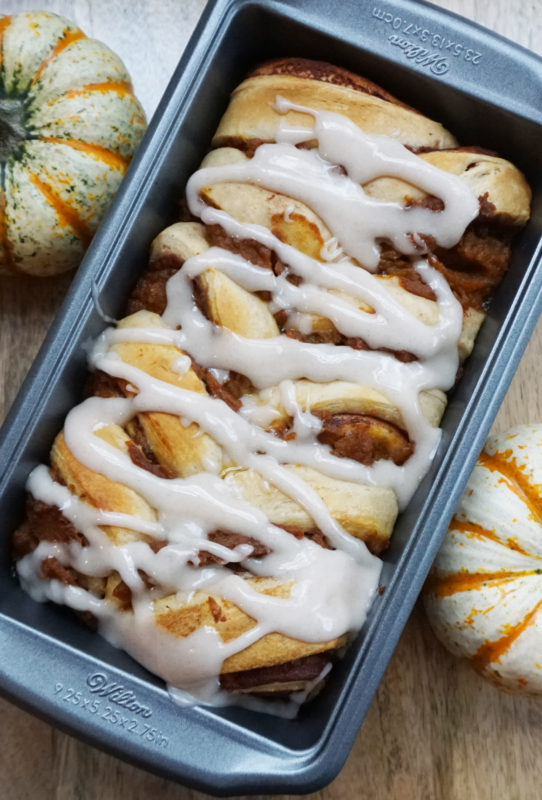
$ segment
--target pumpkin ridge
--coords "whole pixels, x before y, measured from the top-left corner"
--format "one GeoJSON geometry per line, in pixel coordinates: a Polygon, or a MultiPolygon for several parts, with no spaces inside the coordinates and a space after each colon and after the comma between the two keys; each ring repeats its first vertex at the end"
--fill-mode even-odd
{"type": "Polygon", "coordinates": [[[425,585],[425,590],[439,597],[446,597],[454,594],[478,589],[488,582],[493,584],[504,583],[522,577],[539,574],[539,570],[533,569],[531,570],[520,570],[516,571],[512,570],[498,572],[454,573],[443,576],[431,575],[428,578],[425,585]]]}
{"type": "Polygon", "coordinates": [[[89,143],[74,139],[64,139],[59,137],[45,136],[37,136],[37,140],[48,143],[65,145],[86,153],[103,162],[109,166],[120,168],[125,171],[130,163],[130,159],[103,146],[89,143]]]}
{"type": "Polygon", "coordinates": [[[50,53],[41,63],[36,71],[34,76],[30,84],[29,89],[31,89],[39,79],[46,68],[63,50],[73,43],[82,39],[87,38],[85,34],[79,29],[70,32],[68,29],[65,29],[63,37],[59,40],[50,53]]]}
{"type": "Polygon", "coordinates": [[[535,605],[525,616],[520,622],[510,628],[510,629],[504,636],[497,640],[489,642],[485,642],[477,651],[472,658],[472,663],[477,669],[482,670],[491,662],[495,662],[499,663],[500,659],[517,639],[532,622],[538,612],[542,607],[542,598],[535,605]]]}
{"type": "Polygon", "coordinates": [[[510,538],[504,541],[498,537],[494,531],[487,529],[476,523],[466,520],[460,520],[455,517],[450,522],[449,529],[458,531],[462,533],[471,534],[479,538],[483,538],[488,539],[509,549],[531,558],[540,559],[541,557],[528,552],[520,546],[517,542],[510,538]]]}
{"type": "Polygon", "coordinates": [[[60,198],[51,188],[41,181],[35,174],[31,173],[29,177],[34,186],[42,193],[46,201],[56,212],[58,216],[58,220],[61,225],[69,225],[79,239],[83,240],[87,245],[90,241],[93,235],[87,225],[74,208],[71,207],[60,198]]]}
{"type": "Polygon", "coordinates": [[[496,471],[500,473],[510,489],[522,500],[523,500],[531,512],[535,520],[542,526],[542,502],[536,490],[529,481],[522,473],[515,460],[516,459],[507,460],[501,453],[496,452],[492,455],[483,450],[480,454],[479,459],[480,464],[490,471],[496,471]]]}

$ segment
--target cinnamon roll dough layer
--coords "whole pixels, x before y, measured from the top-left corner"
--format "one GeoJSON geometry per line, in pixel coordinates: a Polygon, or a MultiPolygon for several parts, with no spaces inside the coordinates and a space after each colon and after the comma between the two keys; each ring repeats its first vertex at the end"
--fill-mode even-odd
{"type": "MultiPolygon", "coordinates": [[[[331,232],[317,215],[304,204],[294,199],[252,184],[234,183],[218,183],[205,188],[201,194],[209,204],[224,211],[239,221],[268,227],[279,239],[322,262],[326,243],[331,239],[331,232]]],[[[462,178],[489,211],[485,211],[485,219],[505,220],[509,230],[523,225],[529,217],[531,194],[523,176],[513,165],[503,159],[482,154],[466,153],[461,150],[420,154],[421,159],[462,178]]],[[[383,202],[396,202],[402,205],[424,201],[428,195],[409,184],[390,178],[381,178],[364,185],[365,192],[383,202]]],[[[472,351],[475,338],[484,318],[483,310],[468,305],[469,299],[468,281],[476,272],[476,265],[472,265],[468,278],[458,275],[458,282],[466,280],[466,288],[461,298],[464,304],[464,322],[459,348],[460,360],[465,360],[472,351]]],[[[436,319],[437,305],[408,291],[395,290],[389,286],[403,305],[429,324],[436,319]]],[[[202,166],[221,166],[247,160],[246,155],[232,148],[223,148],[210,152],[202,166]]],[[[170,244],[167,233],[152,250],[156,258],[165,247],[171,252],[176,252],[175,234],[172,230],[172,239],[170,244]]],[[[319,331],[333,331],[333,325],[323,317],[313,316],[313,329],[319,331]]],[[[341,298],[361,308],[358,301],[341,292],[341,298]]],[[[491,259],[491,249],[487,254],[482,250],[481,258],[491,259]]],[[[478,264],[478,272],[484,273],[484,264],[478,264]]],[[[181,247],[178,251],[180,259],[185,248],[181,247]]]]}
{"type": "MultiPolygon", "coordinates": [[[[435,151],[418,154],[421,159],[451,174],[459,176],[471,189],[474,195],[480,199],[484,198],[495,208],[486,213],[487,218],[503,216],[511,226],[523,227],[529,219],[532,193],[523,175],[513,164],[502,158],[484,153],[470,152],[462,150],[435,151]]],[[[365,188],[377,197],[376,188],[379,182],[374,182],[365,188]]],[[[410,195],[414,201],[420,198],[420,194],[411,188],[410,195]]],[[[391,191],[389,195],[384,194],[384,199],[396,200],[391,191]]]]}
{"type": "MultiPolygon", "coordinates": [[[[295,103],[319,110],[329,110],[348,117],[367,133],[391,135],[403,144],[413,148],[428,147],[440,148],[455,147],[457,143],[454,137],[439,124],[406,107],[355,88],[293,75],[259,75],[246,79],[233,93],[229,105],[219,125],[212,142],[213,147],[220,147],[233,141],[248,142],[252,140],[273,141],[279,119],[274,107],[277,96],[283,96],[295,103]]],[[[286,123],[291,126],[311,128],[311,120],[308,115],[297,111],[289,111],[285,118],[286,123]]]]}
{"type": "MultiPolygon", "coordinates": [[[[278,331],[274,318],[263,302],[221,275],[221,283],[228,283],[228,299],[222,299],[215,283],[215,276],[209,271],[199,280],[210,300],[207,310],[211,319],[233,331],[246,335],[250,334],[255,337],[276,335],[278,331]],[[253,311],[250,315],[244,311],[245,306],[253,311]]],[[[190,256],[204,253],[210,246],[206,238],[206,227],[197,223],[182,222],[173,224],[160,233],[152,243],[150,262],[157,264],[170,257],[178,270],[190,256]]],[[[385,281],[389,292],[409,311],[427,325],[434,324],[438,318],[438,307],[435,302],[414,294],[403,287],[401,279],[395,276],[376,276],[381,280],[385,281]]],[[[468,308],[464,310],[462,331],[458,344],[458,352],[461,362],[470,355],[478,332],[485,315],[477,309],[468,308]]],[[[293,224],[288,223],[287,234],[277,237],[301,250],[300,239],[304,239],[307,232],[305,210],[317,219],[304,205],[303,215],[296,216],[292,213],[293,224]]],[[[266,222],[272,225],[277,215],[271,217],[267,214],[263,203],[244,203],[238,213],[242,220],[269,227],[266,222]]],[[[270,205],[276,203],[283,209],[280,215],[281,220],[285,210],[293,201],[283,195],[267,194],[270,205]]],[[[370,306],[344,292],[331,292],[360,309],[372,313],[370,306]]],[[[332,323],[325,317],[312,315],[313,330],[328,331],[333,329],[332,323]]],[[[262,189],[244,184],[237,184],[251,196],[261,198],[262,189]]],[[[312,239],[306,238],[318,252],[318,261],[324,240],[319,237],[314,246],[315,236],[313,227],[312,239]]],[[[228,206],[228,212],[235,216],[236,211],[228,206]]],[[[316,224],[310,220],[311,227],[316,224]]]]}
{"type": "MultiPolygon", "coordinates": [[[[265,513],[270,521],[278,525],[295,525],[306,531],[316,525],[304,509],[252,470],[245,470],[230,462],[215,442],[194,423],[187,426],[178,416],[156,412],[146,412],[137,415],[146,444],[158,463],[166,467],[172,476],[185,477],[203,471],[211,463],[224,474],[226,483],[237,488],[246,500],[265,513]]],[[[313,469],[288,467],[295,470],[319,495],[334,518],[352,535],[364,540],[373,552],[381,552],[387,545],[397,513],[397,503],[393,490],[330,479],[313,469]]],[[[394,422],[400,419],[398,412],[382,394],[368,387],[335,382],[325,385],[304,383],[300,386],[300,401],[303,392],[314,410],[331,412],[356,411],[394,422]]],[[[191,368],[181,376],[172,369],[172,365],[183,353],[173,346],[134,342],[115,344],[113,349],[124,362],[138,368],[148,375],[188,390],[206,394],[205,387],[191,368]]],[[[166,327],[158,316],[147,312],[140,312],[118,323],[120,329],[133,328],[166,327]]],[[[427,395],[426,408],[436,421],[443,404],[443,397],[427,395]]],[[[274,397],[264,398],[272,403],[274,397]]]]}
{"type": "Polygon", "coordinates": [[[269,75],[286,75],[318,81],[339,86],[348,87],[363,93],[368,94],[398,105],[415,113],[421,113],[404,103],[386,90],[368,79],[342,67],[326,62],[303,58],[289,58],[273,59],[264,63],[255,69],[250,77],[269,75]]]}
{"type": "MultiPolygon", "coordinates": [[[[54,470],[55,478],[62,483],[76,496],[92,507],[106,511],[113,511],[133,515],[145,521],[155,521],[156,517],[154,510],[138,493],[121,483],[111,481],[105,476],[90,469],[77,460],[66,444],[62,431],[56,438],[51,451],[51,465],[54,470]]],[[[128,455],[130,438],[122,428],[116,425],[110,425],[97,430],[95,435],[113,447],[128,455]]],[[[139,540],[143,537],[130,529],[114,526],[104,526],[103,530],[114,545],[122,545],[128,542],[139,540]]]]}
{"type": "MultiPolygon", "coordinates": [[[[211,463],[219,469],[225,466],[222,450],[211,437],[201,431],[196,423],[185,424],[176,416],[160,412],[145,412],[136,416],[147,447],[160,465],[166,468],[171,476],[184,478],[205,470],[211,463]]],[[[173,369],[174,362],[184,354],[175,346],[133,341],[118,343],[112,348],[122,361],[161,381],[192,392],[207,394],[205,387],[192,368],[181,374],[173,369]]],[[[133,328],[167,328],[158,315],[143,311],[119,321],[118,329],[133,328]]]]}
{"type": "MultiPolygon", "coordinates": [[[[390,489],[333,479],[309,467],[287,465],[286,469],[294,476],[301,479],[316,492],[323,501],[332,517],[351,535],[364,541],[371,552],[377,555],[387,548],[398,511],[396,497],[390,489]]],[[[303,530],[314,528],[314,522],[306,510],[281,491],[264,480],[259,473],[251,469],[238,469],[225,474],[225,483],[239,492],[242,497],[265,513],[269,520],[278,526],[296,526],[303,530]]]]}
{"type": "MultiPolygon", "coordinates": [[[[495,214],[508,214],[515,225],[524,225],[529,218],[531,191],[522,173],[505,160],[484,152],[470,152],[466,149],[456,150],[457,140],[439,124],[429,120],[374,84],[348,71],[328,64],[301,59],[282,59],[270,62],[257,70],[234,91],[230,103],[213,140],[213,146],[218,149],[231,142],[251,140],[272,141],[280,118],[275,108],[276,95],[284,96],[296,104],[334,111],[345,115],[367,132],[392,136],[411,148],[432,148],[432,152],[420,153],[421,158],[448,172],[460,176],[468,182],[477,197],[486,196],[495,207],[495,214]]],[[[381,178],[366,185],[365,190],[373,196],[394,202],[404,202],[405,194],[417,201],[425,195],[416,188],[388,178],[381,178]]],[[[291,110],[284,120],[293,125],[312,127],[308,115],[291,110]]]]}
{"type": "MultiPolygon", "coordinates": [[[[204,625],[215,628],[223,642],[228,642],[243,634],[257,623],[235,605],[218,596],[202,592],[195,592],[188,598],[178,594],[162,596],[154,602],[156,624],[170,635],[183,639],[204,625]]],[[[65,443],[61,433],[55,442],[51,458],[58,478],[76,495],[95,508],[129,514],[148,520],[155,520],[155,512],[137,493],[121,484],[113,482],[101,474],[90,470],[75,459],[65,443]]],[[[249,670],[295,660],[310,655],[336,649],[346,642],[345,636],[325,642],[307,643],[274,633],[263,637],[249,647],[225,660],[222,669],[224,673],[249,670]]],[[[288,597],[292,586],[273,579],[248,577],[247,582],[256,591],[272,597],[288,597]]],[[[153,541],[127,529],[103,526],[103,531],[116,546],[139,540],[153,541]]],[[[99,431],[98,435],[114,447],[125,452],[128,438],[121,428],[110,426],[99,431]]],[[[115,605],[115,590],[121,580],[117,572],[107,576],[106,598],[115,605]]],[[[129,609],[120,613],[132,613],[129,609]]]]}
{"type": "MultiPolygon", "coordinates": [[[[418,153],[418,157],[444,171],[459,177],[469,186],[475,196],[491,205],[485,217],[506,217],[509,225],[521,227],[527,222],[530,214],[531,191],[522,173],[509,161],[487,153],[471,152],[459,148],[418,153]]],[[[305,204],[284,195],[272,195],[264,188],[248,184],[226,183],[210,186],[204,190],[204,196],[209,203],[225,210],[235,216],[253,205],[251,222],[265,225],[271,229],[278,219],[286,210],[291,208],[292,228],[296,228],[296,215],[302,216],[306,222],[307,228],[316,233],[317,240],[310,255],[318,259],[321,253],[317,248],[320,240],[322,246],[332,235],[322,221],[305,204]]],[[[404,206],[427,199],[427,194],[414,185],[394,178],[380,177],[364,184],[363,188],[368,195],[384,202],[394,202],[404,206]]],[[[233,147],[219,147],[208,154],[202,162],[203,167],[221,166],[247,160],[248,156],[240,150],[233,147]]]]}
{"type": "MultiPolygon", "coordinates": [[[[228,642],[248,631],[255,625],[255,621],[233,604],[218,596],[197,592],[190,599],[177,596],[166,597],[155,603],[155,612],[157,624],[171,635],[184,638],[203,626],[211,626],[217,630],[223,642],[228,642]]],[[[335,650],[347,643],[345,636],[326,642],[310,643],[292,639],[272,632],[240,652],[227,658],[223,663],[221,673],[226,674],[284,663],[318,653],[335,650]]],[[[260,593],[272,597],[288,597],[292,586],[265,578],[248,578],[247,583],[260,593]]]]}
{"type": "MultiPolygon", "coordinates": [[[[258,299],[221,274],[219,283],[216,271],[209,270],[203,274],[203,282],[209,301],[208,311],[212,320],[235,333],[253,338],[264,338],[279,333],[274,320],[265,303],[258,301],[256,313],[252,313],[251,301],[258,299]],[[224,284],[228,285],[227,300],[223,300],[221,289],[224,284]]],[[[397,411],[381,393],[370,387],[334,382],[327,384],[317,384],[306,381],[300,381],[295,384],[301,391],[297,398],[304,410],[353,411],[374,415],[395,424],[401,424],[397,411]],[[332,405],[326,405],[331,396],[335,399],[332,405]],[[303,389],[309,389],[309,394],[303,396],[303,389]],[[337,395],[341,390],[344,394],[342,400],[337,395]]],[[[204,253],[209,247],[205,238],[205,228],[194,223],[176,223],[166,229],[154,240],[151,251],[151,261],[160,259],[165,255],[177,256],[179,265],[192,255],[204,253]]],[[[438,318],[438,307],[435,303],[406,291],[397,278],[377,276],[386,283],[388,290],[409,311],[427,325],[434,324],[438,318]]],[[[438,426],[445,406],[445,396],[441,391],[422,391],[424,414],[433,426],[438,426]]],[[[460,355],[465,356],[472,346],[483,315],[473,311],[464,315],[464,323],[459,345],[460,355]]],[[[279,391],[275,388],[264,392],[261,396],[266,398],[265,402],[275,403],[279,391]]],[[[351,297],[350,301],[361,309],[371,311],[370,307],[351,297]]],[[[249,215],[254,207],[247,205],[249,215]]],[[[132,317],[120,324],[127,325],[132,317]]]]}

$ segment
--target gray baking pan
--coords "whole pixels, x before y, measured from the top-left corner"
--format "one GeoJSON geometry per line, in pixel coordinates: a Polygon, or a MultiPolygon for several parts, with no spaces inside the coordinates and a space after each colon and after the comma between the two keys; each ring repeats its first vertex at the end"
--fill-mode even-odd
{"type": "Polygon", "coordinates": [[[7,697],[76,735],[138,765],[214,794],[311,792],[333,779],[345,760],[426,575],[452,512],[542,307],[542,271],[540,267],[542,68],[539,58],[455,16],[412,0],[343,0],[339,5],[319,0],[218,0],[210,3],[171,82],[119,194],[95,238],[62,308],[2,431],[0,494],[0,686],[7,697]],[[492,148],[522,167],[534,191],[533,219],[517,241],[510,271],[496,295],[462,379],[449,401],[440,451],[408,510],[399,518],[383,571],[384,594],[376,599],[363,631],[333,672],[326,690],[292,722],[241,709],[180,708],[171,702],[162,682],[81,624],[66,609],[35,603],[22,592],[12,574],[9,537],[24,515],[24,481],[33,466],[48,459],[49,448],[67,410],[79,400],[85,376],[85,344],[104,327],[93,298],[113,317],[120,315],[127,296],[147,258],[151,239],[175,218],[184,183],[203,156],[233,87],[263,59],[280,56],[301,56],[330,61],[368,77],[452,130],[462,142],[492,148]]]}

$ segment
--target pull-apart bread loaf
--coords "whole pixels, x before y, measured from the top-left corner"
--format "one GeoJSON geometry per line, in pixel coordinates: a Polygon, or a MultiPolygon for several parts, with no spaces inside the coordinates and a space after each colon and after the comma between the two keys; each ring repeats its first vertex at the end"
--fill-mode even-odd
{"type": "Polygon", "coordinates": [[[128,301],[127,316],[101,336],[91,355],[91,395],[70,413],[52,448],[50,467],[37,467],[30,477],[27,518],[15,534],[14,549],[20,579],[34,597],[67,604],[98,625],[101,632],[185,695],[207,703],[237,702],[250,694],[303,701],[321,685],[335,657],[361,627],[378,586],[380,567],[399,510],[408,503],[436,448],[447,394],[474,342],[488,299],[507,268],[512,237],[529,218],[530,191],[515,166],[480,148],[461,147],[444,128],[360,77],[323,63],[288,58],[262,66],[235,90],[206,157],[187,185],[185,219],[164,230],[153,243],[150,262],[128,301]]]}

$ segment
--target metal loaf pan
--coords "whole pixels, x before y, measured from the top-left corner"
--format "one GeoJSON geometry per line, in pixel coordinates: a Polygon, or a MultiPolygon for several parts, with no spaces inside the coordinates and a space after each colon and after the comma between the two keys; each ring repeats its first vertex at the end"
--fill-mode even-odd
{"type": "Polygon", "coordinates": [[[346,0],[337,5],[319,0],[218,0],[210,3],[177,70],[115,202],[93,242],[62,309],[4,427],[0,447],[0,543],[0,683],[5,696],[89,742],[151,770],[214,794],[310,792],[330,781],[341,768],[423,582],[452,512],[542,307],[542,272],[540,265],[542,150],[539,143],[542,118],[542,70],[539,58],[455,16],[413,0],[346,0]],[[34,603],[12,578],[9,537],[23,516],[25,479],[34,464],[47,461],[50,445],[67,412],[80,398],[85,372],[85,344],[104,327],[93,300],[97,294],[106,313],[117,317],[146,259],[151,239],[172,220],[186,180],[202,158],[234,86],[261,60],[284,55],[310,57],[336,63],[368,77],[452,130],[464,144],[477,144],[497,151],[523,168],[534,191],[533,220],[517,240],[511,269],[496,295],[462,379],[450,399],[440,452],[409,508],[399,519],[383,569],[384,594],[376,599],[363,631],[333,673],[326,690],[292,722],[240,709],[179,708],[170,701],[162,683],[125,655],[85,628],[64,608],[34,603]]]}

